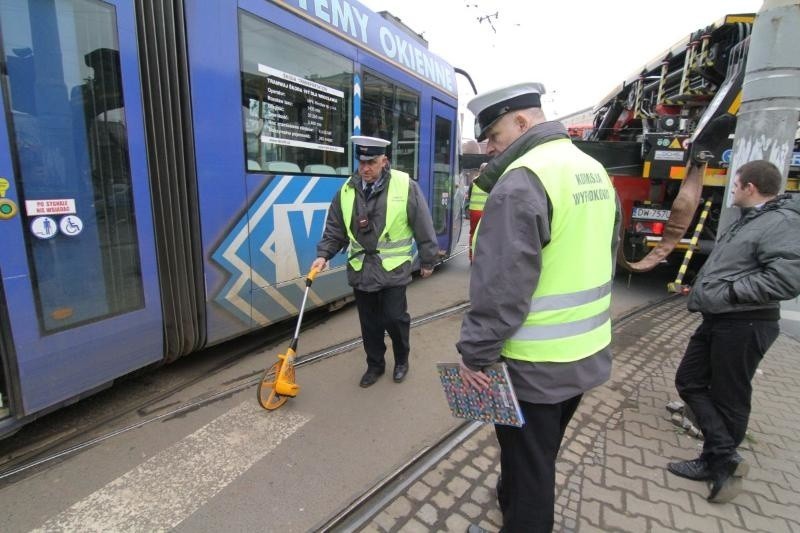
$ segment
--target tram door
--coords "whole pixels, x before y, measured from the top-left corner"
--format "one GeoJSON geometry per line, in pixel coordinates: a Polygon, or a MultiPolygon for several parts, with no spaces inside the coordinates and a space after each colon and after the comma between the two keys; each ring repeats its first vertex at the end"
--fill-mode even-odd
{"type": "Polygon", "coordinates": [[[455,139],[456,109],[434,99],[431,130],[433,134],[433,142],[431,167],[433,171],[431,198],[431,207],[434,225],[440,249],[445,250],[451,250],[455,243],[451,243],[452,231],[452,218],[455,168],[455,155],[454,151],[455,139]]]}
{"type": "Polygon", "coordinates": [[[157,284],[138,64],[133,3],[125,0],[3,0],[0,4],[0,33],[5,71],[2,76],[0,127],[0,270],[4,308],[0,310],[0,347],[5,377],[0,415],[20,417],[102,386],[118,376],[161,358],[162,348],[161,312],[157,284]]]}

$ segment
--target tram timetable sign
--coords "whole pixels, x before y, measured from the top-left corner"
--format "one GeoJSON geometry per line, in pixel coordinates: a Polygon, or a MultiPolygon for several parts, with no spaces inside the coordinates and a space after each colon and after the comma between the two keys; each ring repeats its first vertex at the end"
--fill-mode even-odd
{"type": "Polygon", "coordinates": [[[346,147],[334,145],[333,120],[344,109],[345,95],[342,91],[273,68],[259,63],[259,72],[267,75],[265,124],[261,138],[262,142],[340,153],[344,153],[346,147]]]}

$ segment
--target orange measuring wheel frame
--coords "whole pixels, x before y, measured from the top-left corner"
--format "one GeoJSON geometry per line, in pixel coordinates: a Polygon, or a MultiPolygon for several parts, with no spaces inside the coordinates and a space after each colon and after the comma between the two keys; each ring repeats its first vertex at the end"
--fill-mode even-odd
{"type": "Polygon", "coordinates": [[[295,373],[294,362],[296,357],[299,334],[309,291],[314,279],[319,271],[315,269],[311,269],[306,278],[306,286],[293,338],[286,352],[278,355],[278,361],[266,369],[258,386],[257,395],[259,403],[264,409],[271,410],[279,409],[290,397],[295,397],[299,392],[300,388],[295,381],[295,373]]]}

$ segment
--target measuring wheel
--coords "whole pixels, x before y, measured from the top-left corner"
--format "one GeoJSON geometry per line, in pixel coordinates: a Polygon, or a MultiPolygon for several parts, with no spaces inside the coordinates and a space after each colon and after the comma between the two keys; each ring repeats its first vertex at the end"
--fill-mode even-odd
{"type": "MultiPolygon", "coordinates": [[[[269,410],[273,410],[279,408],[288,400],[289,396],[283,396],[278,394],[275,390],[276,381],[282,366],[285,360],[279,360],[269,368],[265,372],[259,384],[257,392],[258,401],[263,408],[269,410]]],[[[284,379],[294,384],[295,375],[294,366],[290,365],[284,372],[284,379]]]]}

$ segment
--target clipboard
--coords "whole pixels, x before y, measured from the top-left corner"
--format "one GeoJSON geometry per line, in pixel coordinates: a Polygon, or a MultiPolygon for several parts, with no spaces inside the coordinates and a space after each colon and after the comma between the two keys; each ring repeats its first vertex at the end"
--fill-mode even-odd
{"type": "Polygon", "coordinates": [[[445,396],[452,414],[456,417],[483,422],[520,427],[524,426],[524,418],[512,385],[506,363],[497,363],[483,370],[489,376],[491,383],[487,389],[479,391],[462,381],[459,363],[436,363],[437,369],[445,396]]]}

